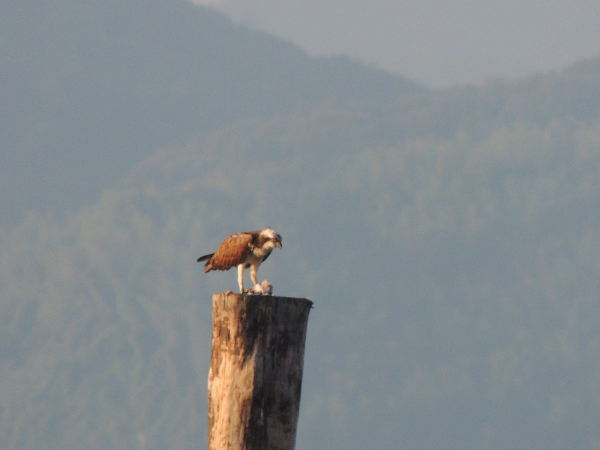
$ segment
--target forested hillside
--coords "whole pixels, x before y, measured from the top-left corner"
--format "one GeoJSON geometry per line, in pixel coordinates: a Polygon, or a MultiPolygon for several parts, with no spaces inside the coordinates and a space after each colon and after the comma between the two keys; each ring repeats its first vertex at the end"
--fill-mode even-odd
{"type": "Polygon", "coordinates": [[[400,77],[341,58],[311,59],[297,47],[264,34],[234,25],[217,12],[194,6],[186,1],[142,0],[112,0],[99,3],[91,0],[26,0],[19,2],[9,1],[0,3],[0,94],[4,114],[0,126],[3,148],[0,176],[3,194],[0,204],[4,212],[0,225],[14,225],[30,209],[75,209],[97,200],[102,189],[113,186],[139,161],[160,146],[182,145],[196,130],[208,131],[250,117],[268,118],[325,104],[377,103],[388,99],[407,98],[427,92],[424,87],[400,77]]]}
{"type": "MultiPolygon", "coordinates": [[[[189,79],[171,96],[127,103],[147,114],[124,113],[115,124],[100,119],[80,128],[84,116],[68,109],[56,122],[73,115],[73,129],[82,132],[77,153],[86,163],[105,156],[87,135],[117,136],[122,130],[136,129],[128,139],[139,142],[139,154],[124,144],[109,156],[112,164],[129,161],[106,185],[98,184],[98,200],[75,201],[67,212],[59,202],[40,209],[31,206],[15,224],[0,229],[0,447],[24,449],[205,448],[207,417],[206,385],[210,354],[212,294],[237,287],[234,272],[203,274],[195,258],[212,250],[231,232],[271,226],[283,235],[284,245],[259,270],[259,280],[269,279],[277,295],[307,297],[316,302],[309,323],[297,448],[593,449],[600,446],[600,58],[562,70],[515,81],[499,80],[433,92],[349,61],[311,59],[300,53],[304,69],[276,56],[255,68],[255,81],[278,69],[287,86],[312,84],[323,88],[320,96],[283,87],[268,100],[269,107],[245,110],[240,97],[231,96],[227,109],[240,113],[207,126],[201,118],[221,114],[213,102],[193,111],[170,140],[161,141],[157,105],[171,104],[175,110],[203,84],[189,79]],[[353,78],[353,89],[335,91],[334,76],[322,76],[324,66],[353,78]],[[376,96],[372,82],[379,76],[391,82],[383,99],[376,96]]],[[[242,43],[251,34],[210,11],[184,4],[176,7],[245,37],[217,45],[208,34],[182,40],[190,50],[219,51],[227,65],[213,70],[217,89],[255,96],[254,84],[240,85],[225,76],[229,66],[244,74],[244,62],[256,60],[242,43]]],[[[164,4],[164,15],[147,14],[158,37],[185,26],[167,21],[173,12],[164,4]]],[[[55,126],[15,131],[15,142],[26,143],[53,137],[55,126]]],[[[110,111],[134,85],[124,84],[99,104],[110,111]]],[[[65,88],[91,117],[98,103],[65,88]]],[[[39,92],[22,105],[22,117],[29,117],[42,102],[39,92]]],[[[290,46],[264,36],[254,35],[271,43],[264,56],[290,46]]],[[[158,74],[127,61],[141,78],[158,74]]],[[[48,2],[62,18],[69,2],[48,2]]],[[[67,16],[76,24],[89,2],[67,16]]],[[[155,48],[162,65],[172,52],[155,48]]],[[[159,8],[159,1],[122,4],[159,8]]],[[[54,172],[43,183],[61,183],[54,172]]],[[[14,99],[12,120],[19,121],[14,99]]],[[[112,87],[124,81],[116,75],[112,87]]],[[[36,185],[28,176],[20,182],[36,185]]]]}

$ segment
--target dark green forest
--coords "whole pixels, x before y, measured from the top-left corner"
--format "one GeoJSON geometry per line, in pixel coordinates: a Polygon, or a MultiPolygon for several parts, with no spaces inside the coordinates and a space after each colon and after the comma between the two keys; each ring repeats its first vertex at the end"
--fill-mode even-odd
{"type": "Polygon", "coordinates": [[[228,233],[271,226],[283,235],[284,247],[259,268],[259,280],[269,279],[276,295],[306,297],[314,301],[308,331],[297,448],[596,449],[600,441],[600,59],[586,61],[557,72],[437,91],[345,58],[310,58],[292,45],[233,24],[214,11],[174,1],[80,2],[6,2],[0,8],[0,32],[3,111],[3,218],[0,235],[0,447],[19,449],[206,448],[207,386],[211,341],[211,294],[237,287],[234,272],[203,274],[195,258],[214,249],[228,233]]]}

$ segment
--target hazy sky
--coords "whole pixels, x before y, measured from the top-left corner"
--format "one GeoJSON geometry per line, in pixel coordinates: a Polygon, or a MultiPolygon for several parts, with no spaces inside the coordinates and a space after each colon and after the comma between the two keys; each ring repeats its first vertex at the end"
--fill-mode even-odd
{"type": "Polygon", "coordinates": [[[457,83],[479,83],[486,79],[500,76],[513,78],[538,72],[559,69],[587,57],[600,56],[600,0],[455,0],[451,1],[435,0],[420,2],[397,0],[193,0],[197,3],[211,4],[235,20],[295,42],[313,55],[343,54],[360,59],[435,87],[443,87],[457,83]]]}

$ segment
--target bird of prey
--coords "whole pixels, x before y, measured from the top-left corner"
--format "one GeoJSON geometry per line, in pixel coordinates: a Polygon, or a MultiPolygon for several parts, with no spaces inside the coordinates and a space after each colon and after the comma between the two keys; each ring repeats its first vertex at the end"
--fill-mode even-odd
{"type": "Polygon", "coordinates": [[[240,288],[240,292],[244,294],[244,283],[243,281],[244,269],[250,267],[250,276],[255,286],[257,285],[256,274],[257,270],[261,263],[265,261],[275,247],[282,248],[282,237],[271,228],[265,228],[264,230],[236,233],[231,235],[224,240],[216,252],[202,256],[197,261],[199,262],[206,261],[204,271],[205,274],[212,270],[218,270],[225,271],[237,266],[238,272],[238,283],[240,288]]]}

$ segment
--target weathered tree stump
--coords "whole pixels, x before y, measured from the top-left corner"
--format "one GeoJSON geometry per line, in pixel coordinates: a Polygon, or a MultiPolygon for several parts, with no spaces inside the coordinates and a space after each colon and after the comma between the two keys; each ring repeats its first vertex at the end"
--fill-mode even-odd
{"type": "Polygon", "coordinates": [[[308,318],[312,302],[306,299],[269,296],[254,296],[238,294],[213,294],[213,332],[211,364],[208,383],[209,431],[208,448],[212,450],[236,449],[259,450],[273,449],[284,450],[294,449],[300,401],[305,343],[308,318]]]}

